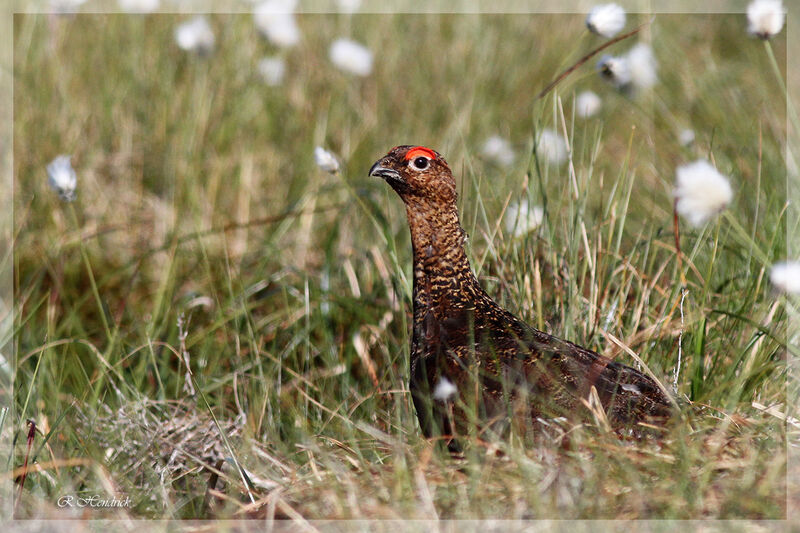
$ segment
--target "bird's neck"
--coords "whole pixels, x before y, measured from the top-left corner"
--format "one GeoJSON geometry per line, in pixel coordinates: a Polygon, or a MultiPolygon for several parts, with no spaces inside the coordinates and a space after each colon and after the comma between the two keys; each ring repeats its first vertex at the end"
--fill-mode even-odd
{"type": "Polygon", "coordinates": [[[454,204],[445,209],[407,201],[406,208],[412,240],[414,263],[414,314],[416,320],[429,311],[448,308],[469,306],[482,291],[478,282],[473,273],[464,248],[466,234],[460,225],[457,208],[454,204]]]}

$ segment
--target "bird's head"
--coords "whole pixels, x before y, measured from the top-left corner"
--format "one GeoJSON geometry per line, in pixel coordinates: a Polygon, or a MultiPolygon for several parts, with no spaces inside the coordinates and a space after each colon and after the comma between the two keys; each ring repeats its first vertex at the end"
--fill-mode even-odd
{"type": "Polygon", "coordinates": [[[369,175],[382,178],[397,192],[406,203],[411,202],[427,201],[442,202],[449,204],[456,202],[456,183],[448,164],[440,154],[432,149],[421,146],[405,145],[395,147],[385,156],[376,162],[369,171],[369,175]]]}

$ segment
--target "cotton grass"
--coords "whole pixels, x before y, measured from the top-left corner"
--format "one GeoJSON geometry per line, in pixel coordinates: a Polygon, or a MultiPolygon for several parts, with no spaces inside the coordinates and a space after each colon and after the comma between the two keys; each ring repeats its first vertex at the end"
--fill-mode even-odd
{"type": "Polygon", "coordinates": [[[71,165],[71,158],[67,155],[59,155],[46,168],[50,185],[53,190],[57,192],[61,199],[65,201],[72,201],[76,198],[77,176],[75,171],[71,165]]]}
{"type": "Polygon", "coordinates": [[[354,41],[347,39],[336,39],[329,48],[329,57],[332,63],[339,69],[348,73],[363,77],[368,75],[372,72],[373,56],[372,52],[364,46],[354,41]]]}
{"type": "Polygon", "coordinates": [[[585,22],[588,29],[596,34],[607,38],[611,38],[624,28],[626,21],[626,14],[623,8],[617,4],[611,3],[594,6],[588,14],[585,22]]]}
{"type": "Polygon", "coordinates": [[[676,211],[693,226],[700,227],[729,205],[734,195],[728,179],[720,173],[707,161],[702,159],[692,163],[678,167],[676,171],[676,185],[673,193],[676,200],[676,211]]]}
{"type": "Polygon", "coordinates": [[[748,5],[747,9],[748,31],[751,34],[765,40],[774,36],[780,32],[785,22],[785,11],[781,0],[755,0],[748,5]]]}

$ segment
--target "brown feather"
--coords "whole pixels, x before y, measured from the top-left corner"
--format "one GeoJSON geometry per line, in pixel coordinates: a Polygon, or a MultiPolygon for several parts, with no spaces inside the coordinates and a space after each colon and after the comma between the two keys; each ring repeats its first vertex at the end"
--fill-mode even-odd
{"type": "Polygon", "coordinates": [[[566,416],[572,418],[589,413],[584,407],[594,387],[613,429],[634,429],[638,423],[661,424],[671,416],[670,400],[653,380],[635,369],[615,362],[594,352],[531,327],[494,302],[483,289],[474,275],[463,246],[466,235],[459,222],[455,181],[445,160],[436,151],[410,146],[397,146],[373,166],[369,174],[383,177],[404,201],[412,240],[414,263],[413,294],[413,326],[411,346],[410,389],[423,433],[427,437],[462,434],[470,431],[501,430],[510,422],[509,417],[523,414],[531,421],[541,417],[566,416]],[[444,377],[457,387],[457,395],[447,399],[435,399],[436,387],[444,377]]]}

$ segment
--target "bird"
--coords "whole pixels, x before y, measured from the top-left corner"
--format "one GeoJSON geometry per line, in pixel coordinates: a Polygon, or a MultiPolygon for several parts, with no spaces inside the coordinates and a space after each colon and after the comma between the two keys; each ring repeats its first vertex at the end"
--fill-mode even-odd
{"type": "Polygon", "coordinates": [[[410,348],[409,389],[423,436],[442,439],[454,453],[462,449],[460,436],[499,434],[521,420],[528,429],[541,420],[589,416],[601,406],[603,424],[620,435],[642,435],[641,428],[662,428],[674,415],[675,404],[661,383],[633,368],[528,325],[493,300],[477,280],[465,250],[467,235],[459,221],[456,181],[446,159],[438,152],[425,146],[405,145],[396,146],[371,166],[368,176],[382,178],[403,200],[410,232],[413,256],[412,325],[410,348]]]}

